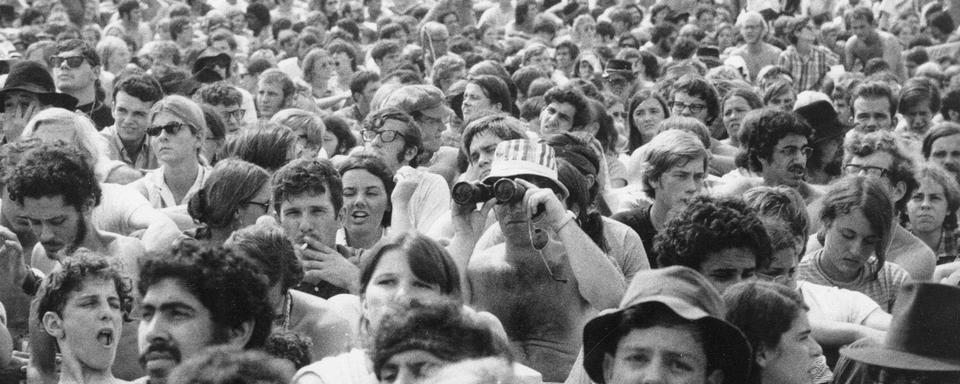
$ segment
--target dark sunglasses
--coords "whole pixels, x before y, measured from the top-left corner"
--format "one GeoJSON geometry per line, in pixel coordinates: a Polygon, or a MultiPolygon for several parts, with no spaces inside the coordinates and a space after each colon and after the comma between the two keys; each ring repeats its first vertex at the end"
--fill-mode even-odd
{"type": "Polygon", "coordinates": [[[177,122],[170,122],[166,124],[161,126],[154,126],[147,128],[146,133],[150,136],[159,136],[161,133],[161,131],[166,131],[168,135],[176,135],[184,127],[191,127],[188,125],[183,123],[177,122]]]}
{"type": "Polygon", "coordinates": [[[60,67],[65,60],[69,68],[79,68],[85,60],[85,56],[75,56],[65,57],[55,56],[51,56],[49,61],[53,68],[60,67]]]}

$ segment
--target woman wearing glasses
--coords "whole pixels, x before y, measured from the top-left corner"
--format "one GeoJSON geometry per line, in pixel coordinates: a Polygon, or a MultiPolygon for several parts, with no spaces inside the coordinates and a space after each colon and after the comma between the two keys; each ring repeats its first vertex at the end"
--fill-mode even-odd
{"type": "Polygon", "coordinates": [[[851,174],[834,183],[826,193],[820,213],[821,229],[817,235],[818,240],[823,244],[823,248],[806,255],[798,267],[799,278],[813,283],[858,291],[870,297],[886,310],[892,309],[898,288],[910,279],[910,275],[900,266],[886,262],[886,251],[891,242],[895,216],[893,201],[887,189],[878,178],[851,174]]]}
{"type": "Polygon", "coordinates": [[[161,167],[147,172],[145,176],[130,185],[148,199],[154,208],[167,210],[177,216],[186,217],[186,203],[203,185],[209,173],[209,169],[200,163],[200,151],[207,133],[207,125],[201,108],[193,101],[185,97],[171,94],[156,102],[151,110],[151,125],[147,130],[151,147],[161,167]]]}
{"type": "Polygon", "coordinates": [[[203,186],[189,200],[187,207],[190,216],[201,227],[185,232],[188,236],[211,245],[221,245],[236,230],[254,224],[258,218],[270,212],[271,189],[270,176],[263,168],[242,160],[232,158],[218,162],[214,168],[209,171],[209,175],[203,186]]]}

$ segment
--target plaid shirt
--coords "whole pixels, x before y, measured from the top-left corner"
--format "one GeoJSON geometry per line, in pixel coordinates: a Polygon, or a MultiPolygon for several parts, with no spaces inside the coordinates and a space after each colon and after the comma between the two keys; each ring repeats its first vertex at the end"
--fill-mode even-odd
{"type": "Polygon", "coordinates": [[[839,65],[839,59],[834,53],[823,47],[814,45],[808,55],[801,55],[796,49],[793,44],[781,53],[778,60],[778,65],[788,70],[794,79],[794,84],[795,88],[798,92],[808,90],[817,90],[823,77],[830,71],[831,66],[839,65]]]}

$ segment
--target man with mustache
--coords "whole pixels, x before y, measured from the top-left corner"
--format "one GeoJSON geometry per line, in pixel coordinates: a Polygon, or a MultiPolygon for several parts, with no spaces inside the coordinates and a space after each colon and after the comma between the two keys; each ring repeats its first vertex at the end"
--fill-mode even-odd
{"type": "MultiPolygon", "coordinates": [[[[40,273],[50,273],[59,268],[61,262],[69,259],[81,247],[102,255],[118,263],[127,276],[135,277],[137,261],[145,252],[140,240],[101,230],[93,224],[91,211],[101,202],[101,190],[88,155],[77,147],[64,144],[41,144],[21,157],[15,169],[7,178],[6,185],[11,203],[17,206],[17,214],[13,220],[27,224],[40,243],[32,248],[31,269],[26,269],[21,285],[28,294],[34,294],[40,273]]],[[[33,321],[29,321],[31,342],[31,361],[42,376],[54,375],[54,338],[38,329],[39,321],[32,312],[33,321]]],[[[138,374],[135,359],[131,358],[135,345],[132,336],[136,326],[128,322],[123,336],[118,334],[120,357],[113,366],[114,372],[118,377],[134,377],[138,374]]],[[[24,254],[11,256],[19,260],[20,268],[26,268],[22,261],[24,254]]]]}
{"type": "Polygon", "coordinates": [[[273,311],[267,299],[266,277],[261,274],[253,261],[223,248],[205,249],[186,241],[170,253],[148,257],[141,265],[138,292],[141,297],[140,322],[138,337],[140,350],[139,359],[148,376],[135,382],[140,383],[163,384],[171,371],[181,363],[197,355],[208,346],[218,345],[239,350],[261,348],[264,344],[272,327],[273,311]]]}
{"type": "Polygon", "coordinates": [[[810,126],[797,113],[768,109],[751,112],[745,117],[741,128],[740,137],[742,148],[737,157],[745,161],[749,170],[761,176],[765,185],[772,186],[782,185],[796,189],[808,204],[822,196],[823,192],[818,188],[806,182],[806,163],[814,149],[808,145],[814,133],[810,126]]]}

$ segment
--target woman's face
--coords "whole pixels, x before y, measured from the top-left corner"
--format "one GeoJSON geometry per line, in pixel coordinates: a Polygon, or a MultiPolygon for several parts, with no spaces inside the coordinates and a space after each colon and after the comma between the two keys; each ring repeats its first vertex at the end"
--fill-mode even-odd
{"type": "Polygon", "coordinates": [[[83,40],[91,47],[96,47],[99,41],[99,37],[97,32],[93,30],[84,30],[82,33],[83,40]]]}
{"type": "Polygon", "coordinates": [[[642,137],[644,142],[649,142],[656,134],[655,130],[658,123],[666,119],[665,111],[659,102],[655,99],[651,97],[640,103],[634,111],[632,116],[634,124],[638,129],[642,137]]]}
{"type": "Polygon", "coordinates": [[[333,76],[334,61],[330,55],[321,55],[313,64],[313,80],[315,84],[323,83],[325,86],[326,82],[333,76]]]}
{"type": "Polygon", "coordinates": [[[124,45],[123,47],[117,50],[111,55],[110,60],[108,64],[108,70],[114,73],[118,72],[124,68],[126,64],[130,63],[131,58],[131,54],[128,48],[124,45]]]}
{"type": "Polygon", "coordinates": [[[780,336],[779,344],[774,347],[764,347],[757,359],[761,361],[763,382],[772,382],[786,384],[810,384],[810,377],[808,372],[815,364],[816,360],[822,353],[822,349],[811,336],[811,329],[806,311],[802,311],[796,314],[790,329],[780,336]]]}
{"type": "Polygon", "coordinates": [[[770,107],[788,112],[791,112],[796,99],[795,92],[791,89],[787,91],[775,96],[768,101],[767,106],[770,107]]]}
{"type": "Polygon", "coordinates": [[[492,27],[487,29],[484,33],[482,37],[482,43],[489,45],[495,45],[499,43],[502,39],[505,34],[504,28],[498,28],[492,27]]]}
{"type": "Polygon", "coordinates": [[[389,203],[386,188],[382,180],[365,169],[352,169],[344,173],[342,177],[344,206],[345,210],[344,227],[348,234],[376,231],[381,225],[383,217],[389,210],[389,203]]]}
{"type": "Polygon", "coordinates": [[[322,136],[322,148],[330,158],[338,154],[337,152],[337,148],[339,145],[339,141],[336,135],[329,131],[330,130],[325,130],[322,136]]]}
{"type": "Polygon", "coordinates": [[[919,187],[915,192],[907,204],[907,211],[910,223],[910,228],[913,233],[931,233],[942,229],[947,213],[947,202],[944,189],[940,184],[928,177],[922,180],[919,187]]]}
{"type": "Polygon", "coordinates": [[[353,72],[351,64],[351,60],[350,56],[345,53],[341,52],[337,52],[332,55],[333,60],[334,68],[337,73],[342,76],[349,76],[353,72]]]}
{"type": "Polygon", "coordinates": [[[732,96],[725,101],[723,108],[723,122],[729,137],[733,138],[737,137],[740,129],[743,117],[752,109],[744,98],[737,96],[732,96]]]}
{"type": "Polygon", "coordinates": [[[579,69],[578,73],[580,78],[586,81],[592,81],[594,74],[594,70],[593,66],[590,62],[585,60],[582,60],[578,63],[579,69]]]}
{"type": "Polygon", "coordinates": [[[465,89],[462,104],[462,109],[465,122],[469,123],[479,118],[501,110],[499,104],[493,105],[491,101],[480,86],[474,83],[468,83],[465,89]]]}
{"type": "Polygon", "coordinates": [[[874,231],[871,224],[860,209],[854,209],[848,214],[839,216],[831,222],[826,223],[824,243],[824,261],[831,263],[839,271],[850,274],[859,273],[869,259],[875,252],[881,241],[880,234],[874,231]]]}
{"type": "Polygon", "coordinates": [[[580,37],[582,41],[594,38],[596,34],[596,24],[593,20],[590,20],[583,22],[576,27],[576,32],[580,37]]]}
{"type": "Polygon", "coordinates": [[[241,228],[255,224],[257,219],[262,216],[270,214],[272,210],[271,200],[272,194],[271,184],[267,181],[250,200],[239,202],[237,210],[237,225],[241,228]]]}
{"type": "Polygon", "coordinates": [[[720,31],[719,31],[717,36],[718,44],[721,48],[721,51],[725,47],[731,47],[734,43],[734,37],[733,33],[732,28],[726,28],[720,31]]]}
{"type": "Polygon", "coordinates": [[[409,265],[409,259],[402,251],[394,249],[386,252],[380,259],[371,276],[370,280],[363,293],[363,300],[362,309],[364,318],[368,320],[372,331],[378,326],[385,311],[391,302],[403,298],[419,297],[440,294],[440,286],[422,281],[414,275],[409,265]]]}

